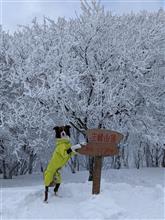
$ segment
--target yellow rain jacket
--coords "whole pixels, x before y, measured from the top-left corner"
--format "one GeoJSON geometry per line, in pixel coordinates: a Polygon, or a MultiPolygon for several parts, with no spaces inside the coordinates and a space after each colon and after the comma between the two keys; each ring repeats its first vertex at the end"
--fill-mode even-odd
{"type": "Polygon", "coordinates": [[[69,140],[67,139],[56,139],[56,147],[54,151],[51,159],[44,173],[44,180],[45,186],[48,186],[55,180],[56,183],[61,183],[61,174],[59,173],[59,169],[63,167],[73,155],[75,155],[76,154],[72,152],[69,154],[68,155],[67,151],[71,146],[71,144],[69,140]]]}

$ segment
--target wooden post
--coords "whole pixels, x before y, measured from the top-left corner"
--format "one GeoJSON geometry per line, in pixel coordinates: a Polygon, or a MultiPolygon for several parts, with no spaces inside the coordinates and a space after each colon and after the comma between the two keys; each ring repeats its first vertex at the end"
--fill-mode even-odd
{"type": "Polygon", "coordinates": [[[100,193],[100,189],[101,175],[102,160],[102,156],[95,156],[94,158],[94,162],[93,177],[93,183],[92,194],[98,194],[100,193]]]}
{"type": "Polygon", "coordinates": [[[86,145],[82,145],[82,148],[78,149],[77,151],[81,154],[82,154],[94,157],[93,177],[93,183],[92,190],[92,194],[99,194],[100,192],[101,174],[102,162],[102,158],[106,156],[112,156],[117,155],[119,154],[119,150],[117,146],[124,136],[121,134],[117,132],[111,130],[99,129],[90,129],[88,130],[87,131],[88,142],[86,145]]]}

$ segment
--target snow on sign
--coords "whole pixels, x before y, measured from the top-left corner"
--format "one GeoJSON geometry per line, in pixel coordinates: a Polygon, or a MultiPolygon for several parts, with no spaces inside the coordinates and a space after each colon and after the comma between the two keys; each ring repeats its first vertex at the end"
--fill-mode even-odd
{"type": "Polygon", "coordinates": [[[101,173],[102,159],[103,156],[112,156],[118,154],[119,152],[117,145],[123,139],[123,135],[117,132],[109,130],[95,129],[89,129],[91,130],[87,130],[87,135],[88,141],[87,145],[81,147],[83,148],[77,150],[80,154],[91,155],[89,156],[94,156],[93,178],[93,181],[92,194],[99,194],[100,192],[101,173]]]}
{"type": "Polygon", "coordinates": [[[122,139],[123,139],[123,135],[117,132],[109,130],[97,129],[89,129],[88,131],[87,129],[87,134],[88,142],[86,146],[82,146],[82,148],[78,150],[79,153],[91,156],[112,156],[118,154],[118,150],[117,146],[122,139]]]}

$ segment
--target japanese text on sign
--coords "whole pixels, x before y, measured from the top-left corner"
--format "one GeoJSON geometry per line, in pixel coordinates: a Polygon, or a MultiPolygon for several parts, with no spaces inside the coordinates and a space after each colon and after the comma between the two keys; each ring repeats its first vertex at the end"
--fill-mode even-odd
{"type": "Polygon", "coordinates": [[[113,143],[111,142],[115,143],[116,141],[116,134],[106,133],[100,133],[95,132],[91,133],[91,134],[89,138],[89,141],[93,142],[102,143],[113,143]]]}

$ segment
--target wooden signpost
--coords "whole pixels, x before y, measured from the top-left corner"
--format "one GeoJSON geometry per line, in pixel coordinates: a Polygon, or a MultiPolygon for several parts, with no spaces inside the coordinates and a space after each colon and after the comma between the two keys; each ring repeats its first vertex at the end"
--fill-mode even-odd
{"type": "Polygon", "coordinates": [[[77,150],[80,154],[88,155],[90,156],[94,156],[94,160],[93,177],[93,181],[92,194],[99,194],[100,192],[101,171],[102,161],[102,157],[107,156],[113,156],[118,154],[119,152],[118,148],[117,146],[122,139],[123,139],[123,135],[117,132],[109,130],[97,129],[90,129],[88,130],[87,131],[87,135],[88,141],[87,145],[82,146],[82,148],[77,150]]]}

